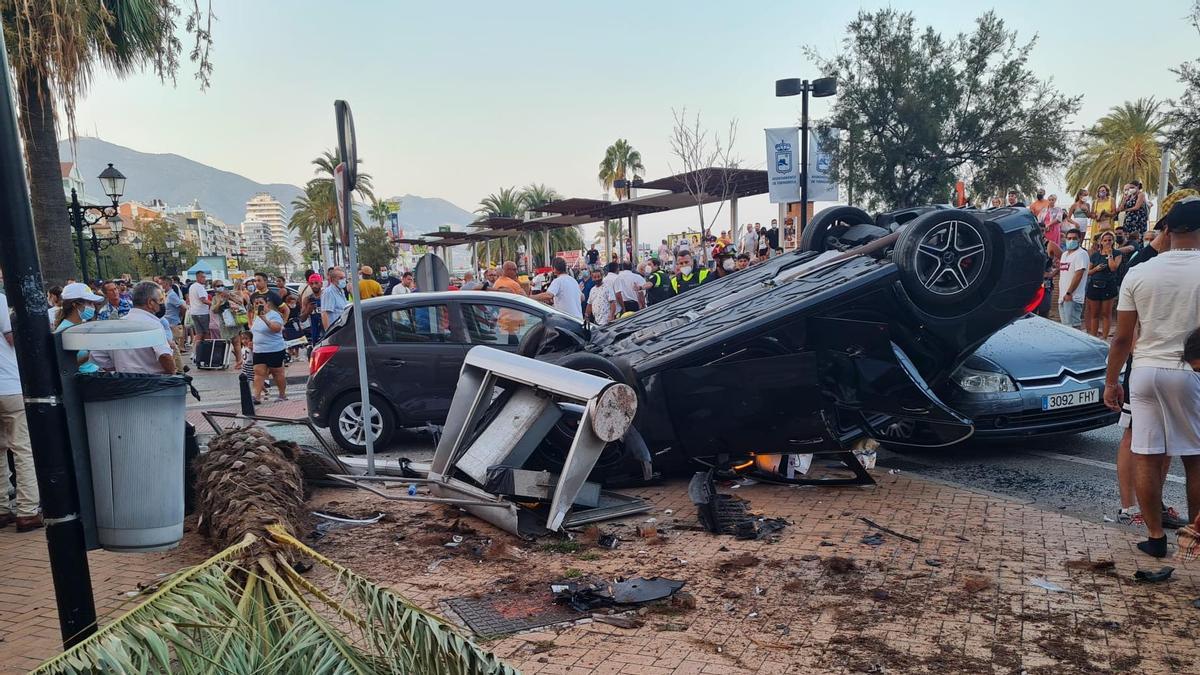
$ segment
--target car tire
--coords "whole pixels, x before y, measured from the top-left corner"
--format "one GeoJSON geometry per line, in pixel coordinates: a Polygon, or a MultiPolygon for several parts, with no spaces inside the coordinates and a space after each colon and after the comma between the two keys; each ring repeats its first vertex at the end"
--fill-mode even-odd
{"type": "MultiPolygon", "coordinates": [[[[357,391],[340,397],[330,409],[329,420],[329,428],[336,443],[347,453],[360,455],[366,453],[365,440],[360,433],[354,431],[353,421],[356,417],[361,428],[361,400],[357,391]]],[[[377,434],[374,441],[375,450],[379,451],[390,443],[396,428],[395,416],[389,405],[378,396],[372,395],[371,400],[373,415],[379,420],[377,434]]]]}
{"type": "Polygon", "coordinates": [[[919,309],[936,315],[955,315],[974,308],[995,282],[995,276],[992,271],[1000,254],[1001,244],[993,226],[966,211],[950,209],[931,211],[912,220],[901,232],[893,254],[893,259],[900,269],[902,283],[907,294],[919,309]]]}
{"type": "Polygon", "coordinates": [[[831,249],[828,242],[830,237],[835,237],[855,225],[871,225],[875,222],[868,213],[861,209],[849,206],[835,206],[824,209],[816,214],[812,220],[803,231],[800,243],[801,250],[821,253],[831,249]]]}

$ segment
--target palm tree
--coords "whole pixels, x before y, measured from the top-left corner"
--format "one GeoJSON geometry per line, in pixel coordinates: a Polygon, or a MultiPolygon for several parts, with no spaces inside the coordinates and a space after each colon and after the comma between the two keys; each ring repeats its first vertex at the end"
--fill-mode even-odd
{"type": "Polygon", "coordinates": [[[1133,180],[1142,180],[1146,191],[1153,194],[1157,189],[1160,176],[1161,148],[1159,142],[1167,127],[1167,118],[1161,110],[1162,103],[1151,98],[1143,98],[1133,102],[1126,102],[1113,108],[1085,133],[1086,145],[1068,169],[1067,175],[1068,191],[1072,193],[1089,186],[1094,192],[1096,185],[1107,184],[1119,192],[1121,185],[1133,180]]]}
{"type": "Polygon", "coordinates": [[[475,212],[487,216],[491,216],[515,218],[521,217],[525,210],[523,193],[515,187],[500,188],[499,193],[492,193],[481,199],[475,212]]]}
{"type": "Polygon", "coordinates": [[[125,0],[121,2],[19,2],[0,0],[0,18],[16,86],[23,143],[27,158],[31,200],[43,277],[48,281],[60,281],[75,275],[71,230],[62,187],[56,109],[62,109],[70,136],[74,136],[75,103],[85,92],[98,64],[121,78],[149,68],[162,78],[174,80],[183,46],[175,31],[181,12],[187,15],[186,31],[196,37],[191,56],[203,89],[212,73],[209,58],[211,15],[206,16],[200,4],[175,0],[125,0]]]}
{"type": "Polygon", "coordinates": [[[282,270],[294,264],[294,258],[289,250],[281,246],[272,243],[265,251],[263,261],[268,265],[276,269],[282,270]]]}
{"type": "Polygon", "coordinates": [[[296,462],[304,452],[294,443],[277,441],[259,427],[227,431],[210,440],[209,452],[195,462],[199,528],[221,552],[168,578],[142,603],[63,654],[41,665],[36,673],[146,672],[197,673],[447,673],[455,675],[509,675],[516,672],[447,622],[328,559],[299,541],[304,510],[303,474],[296,462]],[[311,559],[323,574],[303,576],[293,568],[294,560],[311,559]]]}
{"type": "Polygon", "coordinates": [[[400,207],[399,200],[388,200],[380,201],[372,195],[371,204],[368,213],[369,217],[381,226],[386,227],[391,213],[399,210],[400,207]]]}
{"type": "MultiPolygon", "coordinates": [[[[598,177],[606,192],[613,188],[614,181],[627,178],[631,180],[640,177],[645,171],[640,152],[635,149],[624,139],[619,139],[606,149],[604,157],[600,163],[598,177]]],[[[615,192],[618,199],[629,198],[629,188],[617,188],[615,192]]]]}
{"type": "Polygon", "coordinates": [[[537,212],[539,206],[561,199],[561,195],[554,189],[544,184],[538,184],[532,183],[521,189],[521,199],[523,207],[526,212],[537,212]]]}

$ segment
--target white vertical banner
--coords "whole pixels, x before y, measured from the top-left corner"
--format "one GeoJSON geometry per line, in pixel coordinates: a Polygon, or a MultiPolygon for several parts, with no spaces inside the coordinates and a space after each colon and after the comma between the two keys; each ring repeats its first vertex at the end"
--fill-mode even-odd
{"type": "Polygon", "coordinates": [[[769,194],[770,203],[781,203],[800,201],[800,158],[799,127],[765,128],[769,194]]]}
{"type": "Polygon", "coordinates": [[[835,177],[831,175],[832,153],[837,144],[836,130],[831,129],[827,134],[821,134],[814,131],[809,132],[809,160],[810,176],[808,188],[808,198],[810,202],[839,202],[838,186],[835,177]]]}

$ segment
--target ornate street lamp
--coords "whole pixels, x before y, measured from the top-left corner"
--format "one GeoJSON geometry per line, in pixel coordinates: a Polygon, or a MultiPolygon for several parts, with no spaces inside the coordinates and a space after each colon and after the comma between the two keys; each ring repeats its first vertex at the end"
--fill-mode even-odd
{"type": "Polygon", "coordinates": [[[107,218],[111,229],[117,235],[121,228],[118,212],[119,199],[124,193],[126,177],[110,163],[98,177],[105,193],[111,200],[111,205],[97,205],[80,203],[76,190],[72,187],[69,208],[71,219],[71,224],[76,236],[81,270],[81,280],[88,280],[86,253],[86,241],[90,234],[92,248],[96,259],[96,272],[100,273],[99,251],[101,247],[101,240],[108,242],[109,238],[97,238],[93,229],[88,228],[107,218]]]}

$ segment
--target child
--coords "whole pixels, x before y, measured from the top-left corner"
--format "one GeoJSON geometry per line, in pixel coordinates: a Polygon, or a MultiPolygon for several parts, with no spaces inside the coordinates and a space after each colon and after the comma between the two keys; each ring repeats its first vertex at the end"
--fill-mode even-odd
{"type": "MultiPolygon", "coordinates": [[[[241,372],[244,375],[252,382],[254,378],[253,339],[253,334],[249,331],[244,331],[240,334],[241,354],[242,363],[241,372]]],[[[269,386],[269,382],[264,382],[264,395],[269,386]]]]}
{"type": "Polygon", "coordinates": [[[1197,328],[1185,338],[1182,360],[1192,368],[1195,372],[1200,372],[1200,328],[1197,328]]]}
{"type": "Polygon", "coordinates": [[[299,357],[300,342],[295,342],[304,337],[301,322],[301,314],[296,296],[292,294],[287,297],[286,303],[289,310],[288,318],[283,326],[283,337],[289,344],[286,356],[287,364],[299,357]]]}

